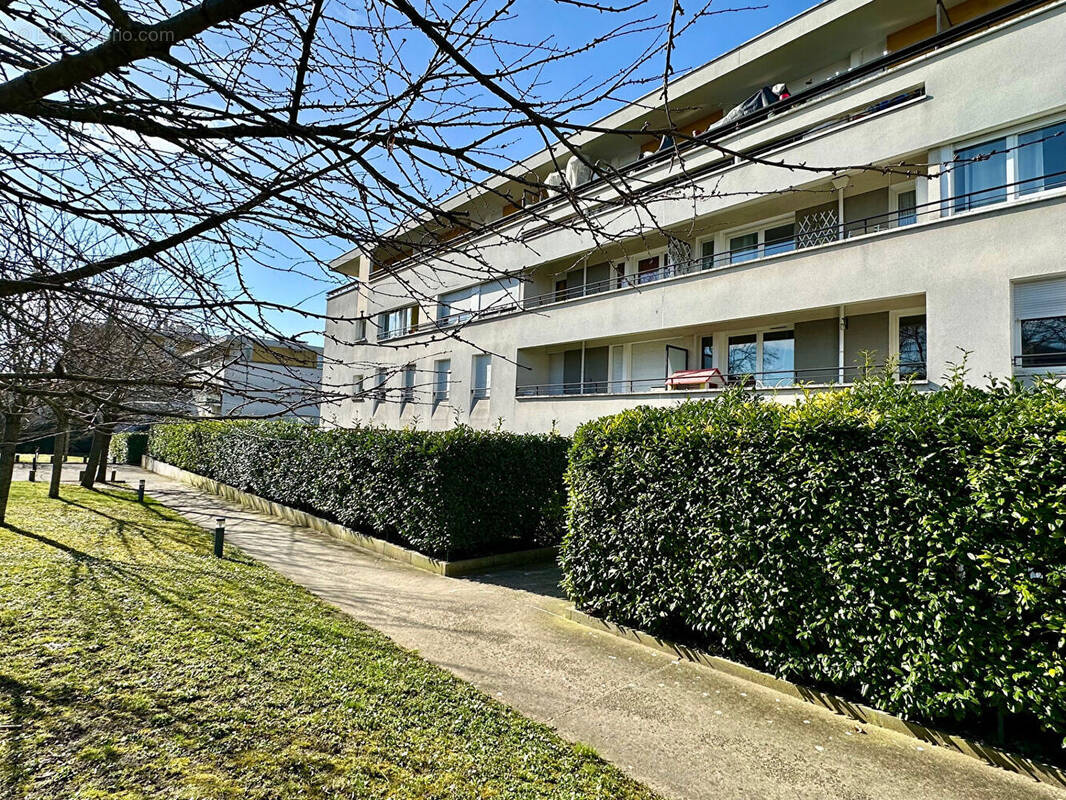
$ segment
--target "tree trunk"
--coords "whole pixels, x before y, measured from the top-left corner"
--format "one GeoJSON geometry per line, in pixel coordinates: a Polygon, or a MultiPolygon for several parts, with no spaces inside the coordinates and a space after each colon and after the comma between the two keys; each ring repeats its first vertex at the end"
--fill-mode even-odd
{"type": "Polygon", "coordinates": [[[103,424],[101,423],[94,427],[89,456],[86,460],[85,467],[80,482],[82,487],[88,489],[92,489],[97,476],[97,471],[101,456],[101,448],[103,444],[103,424]]]}
{"type": "Polygon", "coordinates": [[[15,452],[23,419],[23,413],[7,412],[4,416],[4,426],[2,444],[0,444],[0,524],[4,523],[15,461],[15,452]]]}
{"type": "Polygon", "coordinates": [[[57,413],[57,431],[54,441],[54,451],[51,462],[52,466],[48,496],[54,499],[59,497],[59,493],[62,474],[63,465],[69,446],[69,430],[67,426],[67,419],[65,415],[57,413]]]}
{"type": "Polygon", "coordinates": [[[107,468],[109,464],[110,452],[110,446],[112,435],[112,426],[108,425],[100,428],[101,440],[102,441],[96,476],[96,481],[101,482],[106,482],[107,478],[107,468]]]}

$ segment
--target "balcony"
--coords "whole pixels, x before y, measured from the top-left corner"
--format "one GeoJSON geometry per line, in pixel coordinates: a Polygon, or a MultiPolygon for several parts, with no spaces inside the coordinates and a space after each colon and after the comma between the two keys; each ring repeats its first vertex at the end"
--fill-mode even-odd
{"type": "MultiPolygon", "coordinates": [[[[887,234],[949,218],[976,215],[1025,200],[1037,199],[1066,188],[1066,171],[1056,171],[1014,182],[944,197],[927,203],[910,205],[864,217],[847,217],[847,200],[842,220],[836,208],[801,217],[798,213],[793,222],[765,229],[755,238],[737,236],[725,250],[674,262],[664,255],[658,262],[668,262],[650,269],[641,269],[637,260],[633,265],[639,271],[610,274],[607,278],[574,284],[559,282],[553,291],[531,294],[519,299],[506,296],[479,310],[457,312],[418,322],[410,323],[411,314],[394,327],[379,332],[378,341],[386,341],[407,336],[446,331],[457,326],[492,320],[527,311],[559,306],[610,293],[639,291],[664,281],[707,275],[745,265],[788,256],[793,253],[819,247],[831,247],[856,238],[887,234]],[[1032,186],[1039,180],[1046,189],[1034,193],[1032,186]]],[[[889,188],[883,188],[851,199],[856,200],[889,188]]],[[[532,283],[527,279],[526,290],[532,283]]]]}
{"type": "Polygon", "coordinates": [[[918,295],[801,312],[712,323],[597,340],[518,350],[519,369],[515,394],[518,399],[547,398],[563,399],[615,395],[659,396],[664,399],[700,393],[717,393],[734,386],[769,392],[800,391],[810,388],[841,388],[868,376],[890,374],[902,380],[923,381],[927,379],[927,332],[924,296],[918,295]]]}
{"type": "Polygon", "coordinates": [[[891,369],[898,380],[926,381],[924,362],[892,362],[840,369],[835,365],[803,369],[776,370],[723,376],[724,383],[720,385],[708,385],[702,388],[671,388],[666,378],[611,381],[591,381],[551,384],[529,384],[516,387],[516,398],[524,398],[611,395],[648,395],[661,394],[676,395],[680,398],[692,393],[717,394],[735,386],[757,391],[771,391],[791,389],[847,388],[863,377],[876,377],[891,369]]]}
{"type": "MultiPolygon", "coordinates": [[[[708,148],[708,141],[720,142],[735,134],[773,118],[778,119],[795,110],[838,93],[963,40],[983,34],[993,27],[1050,3],[1052,0],[1015,0],[920,41],[904,44],[888,53],[819,80],[813,85],[727,123],[717,123],[691,137],[680,137],[671,145],[621,166],[603,169],[603,173],[576,188],[578,196],[585,197],[598,192],[610,181],[621,179],[631,180],[640,174],[675,159],[678,153],[708,148]]],[[[814,128],[779,139],[763,142],[741,152],[741,156],[756,156],[837,124],[844,124],[859,115],[875,113],[912,98],[888,97],[866,108],[857,108],[843,117],[821,121],[814,128]]],[[[415,263],[412,254],[419,251],[418,245],[413,241],[394,245],[395,254],[373,261],[372,277],[384,276],[415,263]]],[[[438,246],[454,247],[458,238],[478,237],[515,222],[515,217],[505,214],[499,218],[488,220],[457,236],[453,229],[438,232],[438,246]]],[[[538,199],[524,207],[540,216],[550,213],[552,208],[571,202],[571,197],[539,191],[534,193],[538,199]]],[[[693,173],[687,171],[671,180],[689,180],[693,173]]],[[[714,166],[732,163],[734,159],[726,157],[714,166]]],[[[618,134],[630,141],[634,131],[618,134]]],[[[426,231],[419,231],[418,241],[424,240],[426,231]]],[[[660,184],[648,185],[647,190],[661,188],[660,184]]],[[[432,257],[432,248],[421,254],[432,257]]],[[[593,161],[606,161],[590,154],[593,161]]]]}

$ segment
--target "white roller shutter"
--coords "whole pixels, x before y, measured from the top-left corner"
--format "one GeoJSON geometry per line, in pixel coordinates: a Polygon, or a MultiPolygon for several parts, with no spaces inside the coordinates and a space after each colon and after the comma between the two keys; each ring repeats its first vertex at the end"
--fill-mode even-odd
{"type": "Polygon", "coordinates": [[[1050,280],[1046,280],[1016,284],[1014,289],[1015,320],[1035,319],[1066,315],[1066,278],[1058,278],[1050,280]]]}

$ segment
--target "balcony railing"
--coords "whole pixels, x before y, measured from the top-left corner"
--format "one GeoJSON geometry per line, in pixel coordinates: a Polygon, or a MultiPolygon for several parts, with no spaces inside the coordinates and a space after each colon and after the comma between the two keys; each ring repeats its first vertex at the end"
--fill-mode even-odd
{"type": "Polygon", "coordinates": [[[1013,357],[1013,367],[1018,368],[1040,370],[1057,374],[1066,374],[1066,351],[1035,354],[1017,355],[1013,357]]]}
{"type": "Polygon", "coordinates": [[[838,365],[815,368],[780,370],[724,375],[726,386],[700,389],[685,388],[667,389],[665,377],[642,379],[616,380],[590,380],[578,382],[522,385],[516,388],[516,397],[556,397],[621,394],[684,394],[688,392],[720,392],[729,387],[741,386],[752,389],[765,390],[829,386],[845,387],[866,376],[876,375],[891,367],[900,379],[925,381],[926,365],[917,361],[900,363],[842,367],[838,365]]]}
{"type": "MultiPolygon", "coordinates": [[[[446,329],[454,326],[571,301],[618,290],[637,290],[667,279],[719,270],[857,237],[905,228],[918,223],[948,217],[960,213],[1009,202],[1017,189],[1031,187],[1039,180],[1056,189],[1066,187],[1066,170],[1026,178],[1006,184],[942,198],[909,208],[847,221],[836,220],[833,224],[799,230],[790,238],[673,263],[647,272],[613,276],[608,279],[560,289],[499,304],[482,310],[457,312],[378,335],[378,342],[413,334],[446,329]],[[988,200],[993,197],[1007,196],[1008,200],[988,200]]],[[[1039,192],[1031,192],[1024,197],[1037,197],[1039,192]]]]}
{"type": "MultiPolygon", "coordinates": [[[[874,75],[883,73],[897,66],[913,62],[918,57],[945,47],[1004,21],[1045,4],[1049,0],[1016,0],[985,14],[955,25],[935,35],[828,78],[815,85],[796,92],[787,98],[750,113],[730,124],[714,127],[711,132],[715,140],[759,123],[768,118],[824,97],[874,75]]],[[[652,163],[673,158],[677,151],[703,146],[707,143],[697,140],[679,142],[676,147],[653,154],[650,158],[640,159],[615,171],[619,177],[645,168],[652,163]]],[[[584,192],[608,181],[608,177],[599,176],[578,188],[584,192]]],[[[542,210],[553,203],[560,202],[560,198],[550,198],[527,207],[542,210]]],[[[371,277],[386,274],[389,270],[374,265],[371,277]]],[[[470,234],[475,235],[502,223],[502,219],[470,234]]],[[[758,154],[756,149],[746,155],[758,154]]]]}

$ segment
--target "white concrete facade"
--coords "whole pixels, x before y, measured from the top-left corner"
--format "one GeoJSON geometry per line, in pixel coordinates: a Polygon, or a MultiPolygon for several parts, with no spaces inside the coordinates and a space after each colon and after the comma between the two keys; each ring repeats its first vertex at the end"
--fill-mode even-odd
{"type": "MultiPolygon", "coordinates": [[[[606,247],[572,224],[573,205],[564,198],[540,199],[532,212],[496,220],[442,256],[414,257],[372,272],[373,254],[350,253],[333,264],[358,280],[328,298],[324,385],[352,387],[352,398],[323,407],[324,425],[444,428],[455,424],[570,433],[585,420],[641,404],[667,404],[716,392],[666,390],[665,379],[676,370],[715,367],[729,380],[742,380],[785,400],[796,396],[802,383],[820,392],[853,380],[862,362],[894,365],[934,389],[966,350],[969,381],[1064,370],[1058,341],[1034,343],[1033,328],[1066,317],[1066,299],[1058,309],[1058,279],[1066,277],[1066,137],[1066,1],[1023,4],[977,0],[946,5],[957,14],[992,11],[881,66],[893,41],[936,9],[920,0],[830,0],[675,82],[677,102],[739,98],[778,77],[804,97],[765,118],[710,137],[718,146],[749,158],[724,157],[720,148],[695,143],[678,156],[665,154],[625,166],[628,180],[647,187],[648,204],[628,209],[602,203],[614,190],[603,180],[579,188],[583,208],[611,237],[606,247]],[[1048,292],[1027,289],[1040,320],[1019,317],[1016,288],[1046,279],[1048,292]],[[476,290],[485,277],[483,262],[515,279],[476,290]],[[817,168],[783,169],[751,158],[817,168]]],[[[639,129],[640,115],[628,108],[604,121],[604,127],[639,129]]],[[[581,148],[607,161],[611,142],[586,137],[581,148]]],[[[550,170],[551,154],[540,154],[523,167],[550,170]]],[[[485,198],[464,197],[465,209],[483,208],[485,198]]],[[[633,136],[615,142],[622,151],[633,136]]]]}
{"type": "Polygon", "coordinates": [[[197,416],[212,417],[298,419],[315,425],[319,420],[320,385],[322,380],[321,348],[292,342],[254,340],[238,336],[211,342],[187,354],[187,360],[197,365],[192,374],[198,380],[204,381],[206,387],[194,397],[193,410],[197,416]]]}

